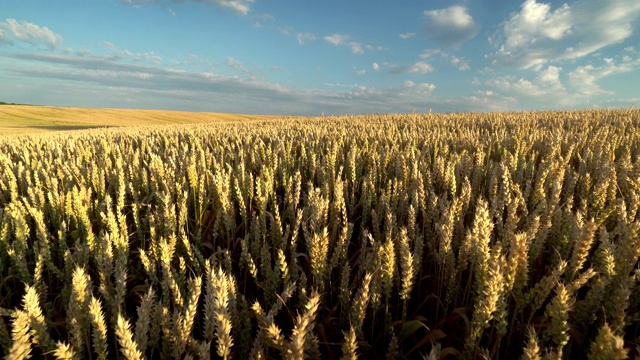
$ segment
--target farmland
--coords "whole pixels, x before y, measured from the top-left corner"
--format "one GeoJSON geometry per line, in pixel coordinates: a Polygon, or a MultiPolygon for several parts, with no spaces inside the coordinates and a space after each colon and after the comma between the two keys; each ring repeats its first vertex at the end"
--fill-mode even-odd
{"type": "Polygon", "coordinates": [[[187,124],[256,119],[265,119],[274,118],[278,116],[260,115],[249,115],[218,113],[151,110],[107,109],[18,105],[0,105],[0,135],[44,133],[54,131],[75,130],[97,128],[137,126],[156,126],[176,124],[187,124]]]}
{"type": "MultiPolygon", "coordinates": [[[[153,358],[294,359],[415,358],[446,359],[567,358],[622,359],[638,355],[640,324],[640,110],[591,110],[497,113],[373,115],[307,118],[218,119],[204,124],[186,124],[190,116],[154,115],[152,125],[181,122],[181,126],[104,128],[0,138],[0,354],[15,359],[44,355],[53,358],[153,358]]],[[[93,114],[79,114],[63,126],[92,126],[93,114]]],[[[130,124],[125,113],[116,113],[100,125],[130,124]]],[[[26,126],[46,127],[43,114],[26,126]]],[[[12,109],[10,105],[1,107],[3,120],[12,109]]]]}

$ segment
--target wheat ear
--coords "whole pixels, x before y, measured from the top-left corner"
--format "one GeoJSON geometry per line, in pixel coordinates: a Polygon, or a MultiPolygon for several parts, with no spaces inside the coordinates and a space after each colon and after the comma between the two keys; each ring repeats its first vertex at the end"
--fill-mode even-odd
{"type": "Polygon", "coordinates": [[[526,346],[523,351],[523,356],[522,354],[521,360],[541,360],[540,353],[540,348],[538,342],[537,336],[533,327],[529,326],[527,328],[527,338],[528,338],[526,346]]]}
{"type": "Polygon", "coordinates": [[[320,300],[320,295],[315,291],[313,291],[305,307],[306,310],[304,314],[297,316],[290,342],[289,342],[287,350],[287,357],[289,360],[296,359],[304,359],[304,354],[306,338],[312,331],[316,314],[320,300]]]}
{"type": "Polygon", "coordinates": [[[355,327],[351,326],[349,330],[345,335],[344,341],[342,345],[342,355],[341,360],[357,360],[357,355],[356,351],[357,349],[357,340],[355,327]]]}
{"type": "Polygon", "coordinates": [[[29,314],[31,331],[33,338],[34,345],[38,346],[45,352],[52,351],[55,345],[48,332],[44,316],[40,307],[39,302],[38,295],[35,287],[27,285],[26,288],[26,292],[23,299],[23,306],[25,311],[29,314]]]}
{"type": "Polygon", "coordinates": [[[69,344],[61,342],[58,342],[55,349],[53,353],[56,358],[56,359],[63,360],[71,360],[76,359],[76,354],[72,347],[69,344]]]}
{"type": "Polygon", "coordinates": [[[13,315],[14,317],[12,333],[12,345],[6,360],[18,360],[30,358],[31,348],[31,337],[29,331],[29,325],[30,321],[28,313],[26,311],[16,310],[13,315]]]}
{"type": "Polygon", "coordinates": [[[151,316],[154,305],[154,300],[155,294],[152,287],[150,287],[148,292],[143,298],[141,304],[137,309],[138,317],[135,327],[135,339],[137,343],[142,354],[145,354],[149,338],[148,334],[150,329],[151,320],[151,316]]]}
{"type": "Polygon", "coordinates": [[[124,318],[122,314],[118,314],[117,319],[116,330],[116,334],[123,356],[128,360],[141,360],[143,356],[142,355],[137,345],[133,339],[133,335],[131,331],[129,321],[124,318]]]}
{"type": "Polygon", "coordinates": [[[624,339],[620,336],[615,335],[609,325],[606,322],[600,329],[595,340],[591,345],[590,352],[588,356],[588,360],[597,360],[601,359],[614,360],[620,360],[627,359],[628,354],[628,350],[624,348],[624,339]]]}
{"type": "Polygon", "coordinates": [[[105,360],[108,358],[107,341],[107,328],[101,302],[100,300],[92,296],[89,306],[89,312],[93,329],[93,346],[99,360],[105,360]]]}

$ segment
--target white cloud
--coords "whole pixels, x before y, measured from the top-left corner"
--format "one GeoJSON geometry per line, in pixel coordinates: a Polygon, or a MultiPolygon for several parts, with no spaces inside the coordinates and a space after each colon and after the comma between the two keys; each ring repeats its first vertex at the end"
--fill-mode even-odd
{"type": "Polygon", "coordinates": [[[554,66],[549,66],[536,72],[536,77],[530,80],[523,77],[507,76],[502,76],[491,79],[485,82],[485,85],[495,90],[515,97],[529,106],[533,103],[538,102],[542,104],[546,107],[572,107],[578,105],[582,97],[575,93],[569,92],[562,82],[560,76],[562,72],[562,68],[554,66]]]}
{"type": "Polygon", "coordinates": [[[436,85],[429,83],[419,83],[418,86],[419,91],[426,93],[430,93],[434,90],[436,89],[436,85]]]}
{"type": "Polygon", "coordinates": [[[375,61],[372,65],[372,67],[375,71],[379,71],[380,67],[378,63],[376,62],[375,61]]]}
{"type": "Polygon", "coordinates": [[[551,86],[560,88],[562,86],[559,79],[562,68],[554,66],[549,66],[546,70],[541,71],[538,77],[541,83],[551,85],[551,86]]]}
{"type": "Polygon", "coordinates": [[[465,58],[464,57],[460,58],[454,55],[450,56],[450,64],[458,68],[458,70],[462,71],[466,71],[471,69],[469,62],[469,60],[465,58]]]}
{"type": "Polygon", "coordinates": [[[235,69],[240,69],[244,67],[244,64],[240,61],[237,60],[232,57],[228,57],[227,56],[226,61],[227,66],[228,66],[235,69]]]}
{"type": "MultiPolygon", "coordinates": [[[[238,13],[243,15],[247,15],[250,10],[250,4],[256,0],[192,0],[190,1],[213,4],[220,8],[230,10],[238,13]]],[[[163,3],[170,2],[167,0],[123,0],[124,3],[130,4],[138,6],[142,4],[151,3],[163,3]]],[[[182,2],[186,0],[172,0],[172,2],[182,2]]]]}
{"type": "Polygon", "coordinates": [[[404,82],[404,87],[409,89],[413,89],[416,93],[425,94],[430,94],[436,89],[436,85],[429,83],[416,83],[410,80],[408,80],[404,82]]]}
{"type": "Polygon", "coordinates": [[[455,46],[474,37],[478,33],[478,28],[468,10],[465,6],[456,5],[443,9],[425,11],[424,14],[428,21],[425,30],[426,35],[432,39],[446,46],[455,46]]]}
{"type": "Polygon", "coordinates": [[[542,67],[547,62],[581,58],[607,46],[621,42],[630,37],[633,31],[633,24],[640,16],[640,2],[624,0],[595,0],[588,2],[579,1],[552,9],[550,4],[529,0],[522,2],[520,11],[514,14],[504,23],[501,39],[491,39],[499,45],[498,51],[487,56],[497,64],[511,66],[523,69],[542,67]]]}
{"type": "Polygon", "coordinates": [[[16,40],[34,45],[44,45],[50,48],[59,48],[62,42],[62,36],[45,27],[40,26],[26,21],[18,21],[14,19],[6,19],[4,22],[0,22],[0,43],[12,43],[12,38],[16,40]]]}
{"type": "Polygon", "coordinates": [[[485,84],[490,87],[498,89],[504,92],[514,92],[520,95],[524,95],[530,97],[535,97],[539,96],[543,94],[539,89],[539,87],[535,85],[530,81],[526,79],[522,78],[517,78],[514,76],[502,76],[488,80],[485,84]]]}
{"type": "Polygon", "coordinates": [[[288,36],[292,35],[294,31],[292,27],[288,26],[279,26],[275,28],[282,34],[288,36]]]}
{"type": "Polygon", "coordinates": [[[403,33],[399,35],[400,38],[404,40],[412,38],[416,36],[416,33],[414,32],[406,32],[408,33],[403,33]]]}
{"type": "Polygon", "coordinates": [[[459,57],[452,54],[448,52],[437,49],[425,49],[418,57],[425,60],[432,58],[439,53],[442,62],[455,67],[461,71],[471,70],[470,64],[468,59],[464,57],[459,57]]]}
{"type": "Polygon", "coordinates": [[[409,66],[389,65],[391,74],[402,74],[409,73],[426,74],[431,72],[434,70],[431,65],[423,61],[419,61],[409,66]]]}
{"type": "MultiPolygon", "coordinates": [[[[346,46],[350,48],[353,54],[360,55],[364,53],[365,48],[368,50],[372,50],[376,49],[373,45],[366,45],[358,42],[352,41],[348,35],[336,34],[338,33],[326,36],[323,39],[327,42],[333,45],[338,46],[346,46]]],[[[381,46],[376,48],[380,50],[381,46]]]]}
{"type": "Polygon", "coordinates": [[[237,12],[243,15],[245,15],[249,12],[250,8],[249,4],[254,0],[213,0],[214,3],[220,7],[232,10],[237,12]]]}
{"type": "Polygon", "coordinates": [[[518,78],[514,76],[503,76],[488,80],[485,84],[492,88],[521,97],[528,98],[536,98],[551,94],[544,89],[543,84],[533,82],[524,78],[518,78]]]}
{"type": "Polygon", "coordinates": [[[613,75],[639,70],[640,66],[640,58],[633,59],[623,55],[617,55],[611,58],[604,58],[599,65],[590,64],[576,67],[563,76],[563,69],[558,66],[549,65],[534,71],[535,77],[528,79],[523,77],[507,76],[496,77],[486,81],[484,84],[500,93],[512,95],[524,104],[534,104],[543,105],[547,108],[562,108],[589,107],[605,105],[609,106],[614,103],[624,104],[624,101],[608,104],[603,95],[616,95],[615,91],[601,88],[598,81],[613,75]]]}
{"type": "MultiPolygon", "coordinates": [[[[109,49],[112,53],[104,57],[114,60],[125,60],[123,59],[131,60],[137,62],[142,62],[140,61],[148,62],[156,64],[160,64],[162,61],[164,59],[153,51],[141,53],[134,53],[128,50],[124,49],[120,49],[114,44],[105,40],[102,44],[105,48],[109,49]]],[[[76,52],[81,55],[84,54],[88,54],[87,50],[81,51],[76,52]]]]}
{"type": "Polygon", "coordinates": [[[427,63],[422,61],[418,61],[420,62],[417,62],[408,69],[408,72],[412,73],[416,73],[425,74],[433,71],[433,67],[427,63]]]}
{"type": "Polygon", "coordinates": [[[261,13],[263,14],[258,14],[251,17],[253,22],[253,26],[257,28],[261,28],[266,23],[274,22],[276,18],[272,15],[267,13],[261,13]]]}
{"type": "Polygon", "coordinates": [[[577,67],[576,69],[569,73],[569,81],[579,93],[589,97],[601,94],[612,94],[615,92],[602,89],[596,82],[599,80],[607,77],[613,75],[632,71],[640,65],[640,59],[633,60],[628,57],[623,57],[622,61],[617,63],[612,60],[614,59],[605,59],[605,64],[599,67],[596,67],[591,64],[577,67]]]}
{"type": "Polygon", "coordinates": [[[356,70],[356,74],[360,76],[365,75],[366,73],[366,69],[362,69],[360,70],[356,70]]]}
{"type": "Polygon", "coordinates": [[[235,70],[239,73],[244,74],[247,78],[252,79],[256,79],[256,74],[251,70],[246,68],[245,64],[242,62],[233,58],[234,57],[227,57],[226,60],[226,65],[230,68],[234,69],[235,70]]]}
{"type": "Polygon", "coordinates": [[[310,33],[298,33],[296,36],[296,38],[298,42],[300,45],[304,45],[306,41],[311,41],[315,40],[315,35],[310,33]]]}
{"type": "Polygon", "coordinates": [[[10,40],[8,36],[3,29],[0,28],[0,44],[5,43],[10,43],[10,40]]]}
{"type": "Polygon", "coordinates": [[[422,53],[418,56],[422,59],[427,59],[439,53],[440,53],[440,49],[426,49],[422,51],[422,53]]]}
{"type": "Polygon", "coordinates": [[[336,46],[339,46],[345,44],[349,38],[348,36],[339,34],[333,34],[324,37],[324,40],[336,46]]]}
{"type": "Polygon", "coordinates": [[[350,46],[353,53],[357,55],[360,55],[364,53],[364,48],[362,44],[354,42],[350,42],[349,45],[350,46]]]}

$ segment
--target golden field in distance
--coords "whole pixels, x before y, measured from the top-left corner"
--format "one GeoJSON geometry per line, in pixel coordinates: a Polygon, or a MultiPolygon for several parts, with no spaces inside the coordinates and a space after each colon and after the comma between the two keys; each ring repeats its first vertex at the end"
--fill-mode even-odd
{"type": "Polygon", "coordinates": [[[74,130],[109,127],[119,127],[157,125],[173,125],[256,119],[270,119],[282,117],[278,115],[255,115],[203,112],[172,111],[162,110],[116,109],[43,106],[21,105],[1,105],[0,110],[0,135],[40,133],[55,131],[74,130]]]}

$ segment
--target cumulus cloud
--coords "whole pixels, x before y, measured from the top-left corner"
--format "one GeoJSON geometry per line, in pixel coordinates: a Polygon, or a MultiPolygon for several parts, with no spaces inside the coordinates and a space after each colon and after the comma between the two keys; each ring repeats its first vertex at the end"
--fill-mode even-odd
{"type": "Polygon", "coordinates": [[[485,82],[485,85],[495,90],[515,96],[522,101],[533,102],[537,101],[548,107],[559,107],[594,106],[593,102],[598,100],[596,96],[605,94],[614,96],[615,92],[601,88],[597,81],[612,75],[633,71],[640,66],[640,59],[633,60],[622,55],[615,58],[604,58],[600,66],[589,65],[579,66],[568,73],[563,79],[561,67],[550,65],[535,71],[536,76],[530,79],[512,76],[504,76],[493,78],[485,82]]]}
{"type": "Polygon", "coordinates": [[[336,46],[345,46],[350,47],[353,54],[360,55],[364,53],[365,48],[373,51],[374,47],[370,45],[365,45],[359,42],[351,41],[351,39],[348,35],[338,34],[333,34],[324,37],[324,40],[329,43],[336,46]]]}
{"type": "Polygon", "coordinates": [[[569,81],[579,93],[589,97],[601,94],[613,94],[613,92],[601,88],[597,83],[597,81],[612,75],[633,71],[640,65],[640,59],[633,60],[629,57],[623,57],[621,61],[616,62],[614,59],[608,58],[604,59],[604,64],[600,66],[587,65],[578,67],[568,74],[569,81]]]}
{"type": "Polygon", "coordinates": [[[54,48],[59,48],[63,40],[62,36],[54,32],[47,27],[43,27],[26,21],[18,21],[14,19],[7,19],[3,22],[0,22],[0,43],[11,43],[15,40],[33,45],[43,45],[53,49],[54,48]]]}
{"type": "Polygon", "coordinates": [[[478,31],[478,27],[475,23],[473,17],[469,14],[468,9],[464,6],[455,5],[444,9],[430,10],[423,12],[427,20],[427,24],[425,30],[426,35],[435,41],[445,46],[455,46],[474,37],[478,31]]]}
{"type": "Polygon", "coordinates": [[[531,80],[522,77],[518,78],[514,76],[503,76],[494,78],[486,81],[485,85],[497,90],[517,96],[526,99],[546,99],[558,105],[569,105],[575,103],[575,99],[572,95],[568,93],[565,87],[560,80],[561,67],[549,66],[537,72],[537,76],[531,80]]]}
{"type": "MultiPolygon", "coordinates": [[[[254,0],[190,0],[196,2],[212,4],[222,9],[225,9],[233,11],[243,15],[247,15],[250,10],[250,4],[254,2],[254,0]]],[[[149,3],[165,3],[170,1],[168,0],[123,0],[124,3],[128,4],[139,5],[149,3]]],[[[171,0],[171,2],[177,3],[187,1],[189,0],[171,0]]]]}
{"type": "Polygon", "coordinates": [[[610,76],[635,71],[640,67],[640,58],[635,58],[625,55],[617,55],[611,58],[603,58],[597,65],[591,64],[583,65],[564,72],[562,67],[550,65],[533,71],[535,76],[530,78],[511,76],[500,76],[488,80],[483,84],[498,92],[509,94],[528,104],[542,104],[546,107],[563,108],[571,108],[589,106],[612,106],[601,95],[613,96],[617,93],[613,90],[605,89],[600,86],[599,81],[610,76]]]}
{"type": "Polygon", "coordinates": [[[504,24],[501,35],[491,40],[498,45],[498,50],[487,57],[497,64],[524,69],[541,67],[548,62],[581,58],[607,46],[622,42],[631,36],[634,24],[640,16],[640,2],[624,0],[595,0],[588,2],[581,1],[562,5],[553,10],[550,4],[531,0],[525,0],[522,4],[519,12],[512,14],[504,24]]]}

